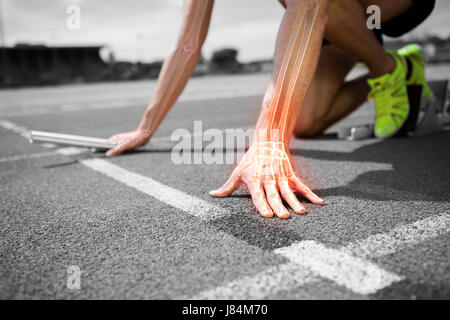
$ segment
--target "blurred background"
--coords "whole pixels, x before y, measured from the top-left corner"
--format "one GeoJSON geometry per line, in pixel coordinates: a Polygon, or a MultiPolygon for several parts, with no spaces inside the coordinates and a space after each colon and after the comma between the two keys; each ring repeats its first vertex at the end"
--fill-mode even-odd
{"type": "MultiPolygon", "coordinates": [[[[0,0],[1,55],[0,68],[0,87],[15,87],[154,79],[158,76],[163,60],[175,43],[181,25],[183,0],[98,0],[94,1],[84,0],[0,0]],[[79,19],[78,24],[72,19],[79,19]]],[[[202,54],[202,58],[195,71],[194,77],[222,74],[245,74],[270,73],[276,33],[284,10],[277,0],[264,1],[258,0],[218,0],[215,4],[210,30],[202,54]]],[[[415,42],[423,45],[428,63],[434,65],[448,76],[450,61],[450,29],[447,24],[450,13],[450,0],[438,0],[432,16],[407,36],[394,39],[386,38],[386,47],[390,49],[398,48],[409,42],[415,42]]]]}

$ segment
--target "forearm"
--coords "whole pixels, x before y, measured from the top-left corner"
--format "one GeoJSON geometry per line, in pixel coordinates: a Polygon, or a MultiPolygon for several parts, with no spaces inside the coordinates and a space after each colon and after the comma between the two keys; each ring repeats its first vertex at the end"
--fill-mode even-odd
{"type": "Polygon", "coordinates": [[[200,58],[200,50],[196,50],[191,52],[187,52],[182,48],[176,48],[164,63],[159,76],[157,86],[148,107],[145,112],[138,128],[145,131],[154,132],[176,101],[186,85],[200,58]]]}
{"type": "Polygon", "coordinates": [[[180,35],[175,48],[164,63],[159,76],[157,86],[148,107],[145,112],[138,128],[143,131],[154,132],[176,101],[183,90],[188,80],[195,68],[200,58],[202,46],[207,34],[213,4],[213,0],[185,0],[184,19],[180,35]]]}
{"type": "Polygon", "coordinates": [[[287,145],[292,136],[293,130],[303,102],[317,66],[327,19],[328,0],[300,0],[296,1],[287,1],[286,11],[281,24],[277,39],[272,78],[264,98],[260,115],[257,124],[258,140],[280,141],[287,145]]]}

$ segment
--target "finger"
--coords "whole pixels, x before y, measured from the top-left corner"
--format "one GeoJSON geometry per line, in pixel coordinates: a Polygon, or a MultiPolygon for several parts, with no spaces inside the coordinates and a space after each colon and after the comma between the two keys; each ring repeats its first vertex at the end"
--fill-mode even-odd
{"type": "Polygon", "coordinates": [[[108,156],[115,156],[119,155],[125,151],[132,148],[130,142],[123,144],[119,144],[115,147],[107,151],[105,155],[108,156]]]}
{"type": "Polygon", "coordinates": [[[313,192],[296,176],[294,176],[291,180],[294,188],[303,195],[309,200],[313,203],[318,205],[322,205],[326,202],[325,201],[319,197],[313,192]]]}
{"type": "Polygon", "coordinates": [[[120,135],[115,135],[111,137],[107,140],[107,143],[118,143],[120,139],[120,135]]]}
{"type": "Polygon", "coordinates": [[[248,183],[247,185],[249,190],[251,194],[252,200],[257,210],[263,217],[270,218],[274,215],[273,211],[268,204],[265,195],[264,191],[261,186],[262,185],[258,182],[254,182],[252,183],[248,183]]]}
{"type": "Polygon", "coordinates": [[[239,176],[233,173],[230,177],[220,189],[211,191],[210,190],[209,194],[215,197],[224,197],[228,196],[236,190],[242,183],[242,182],[239,176]]]}
{"type": "Polygon", "coordinates": [[[286,201],[295,213],[299,214],[303,214],[307,212],[306,208],[299,201],[290,187],[288,181],[285,179],[280,179],[278,183],[280,188],[280,191],[284,200],[286,201]]]}
{"type": "Polygon", "coordinates": [[[274,181],[269,181],[271,182],[265,182],[264,185],[265,190],[267,199],[271,207],[275,213],[279,218],[288,218],[290,215],[288,211],[284,206],[282,202],[274,181]]]}

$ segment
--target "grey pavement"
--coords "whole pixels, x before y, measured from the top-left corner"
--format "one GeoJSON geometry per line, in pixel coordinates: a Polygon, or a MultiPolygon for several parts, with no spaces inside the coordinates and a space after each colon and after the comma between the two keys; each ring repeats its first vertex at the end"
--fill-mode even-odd
{"type": "MultiPolygon", "coordinates": [[[[153,142],[143,149],[107,161],[127,170],[147,177],[226,210],[230,214],[209,222],[201,220],[122,183],[82,165],[80,160],[94,158],[104,159],[101,154],[84,153],[71,156],[58,154],[26,159],[27,155],[55,150],[30,144],[16,133],[0,127],[0,159],[17,156],[25,157],[0,163],[0,299],[31,298],[59,299],[108,298],[164,299],[188,298],[246,277],[253,279],[271,268],[282,266],[288,262],[286,258],[277,254],[273,250],[307,240],[313,240],[335,250],[357,241],[426,219],[450,214],[450,131],[412,138],[400,138],[387,141],[370,140],[358,141],[339,140],[331,135],[319,140],[294,140],[291,147],[298,173],[327,204],[322,207],[305,203],[309,213],[285,220],[261,218],[255,210],[245,186],[230,197],[219,199],[209,197],[208,191],[217,188],[227,179],[234,165],[175,165],[171,160],[171,151],[174,144],[166,139],[177,128],[193,129],[193,121],[202,120],[204,128],[249,128],[255,123],[261,97],[249,91],[249,96],[202,98],[202,85],[215,88],[215,82],[204,79],[198,87],[198,97],[178,102],[158,131],[153,142]],[[81,271],[80,290],[67,288],[67,269],[77,265],[81,271]]],[[[288,286],[263,297],[275,299],[450,299],[450,237],[447,229],[428,239],[394,249],[392,253],[368,258],[376,266],[400,276],[401,280],[365,296],[322,276],[295,287],[288,286]]],[[[45,102],[36,102],[34,94],[29,102],[38,106],[38,114],[21,100],[24,107],[15,116],[8,106],[2,105],[7,112],[1,118],[31,129],[107,137],[115,132],[134,129],[144,108],[142,104],[100,108],[80,107],[70,111],[57,109],[58,99],[50,103],[47,99],[52,90],[46,87],[45,102]]],[[[362,110],[347,122],[364,121],[373,117],[373,110],[362,110]]],[[[260,85],[254,92],[263,89],[263,80],[260,85]]]]}

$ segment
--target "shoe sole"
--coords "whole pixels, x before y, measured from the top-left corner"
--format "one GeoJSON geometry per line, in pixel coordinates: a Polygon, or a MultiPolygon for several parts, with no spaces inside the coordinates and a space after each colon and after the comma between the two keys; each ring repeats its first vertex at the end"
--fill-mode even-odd
{"type": "Polygon", "coordinates": [[[421,104],[423,93],[423,86],[419,85],[407,85],[408,96],[410,107],[408,117],[406,121],[397,134],[397,136],[401,137],[408,136],[410,133],[415,131],[417,124],[418,118],[420,111],[421,104]]]}
{"type": "MultiPolygon", "coordinates": [[[[406,117],[406,120],[396,131],[389,135],[381,136],[377,135],[375,131],[374,129],[374,136],[379,139],[386,139],[395,137],[399,135],[399,134],[403,129],[408,121],[409,117],[411,113],[411,106],[410,104],[408,111],[408,113],[406,117]]],[[[408,91],[408,100],[409,98],[409,89],[408,91]]],[[[420,108],[420,101],[419,103],[419,110],[420,108]]],[[[411,105],[410,101],[409,102],[411,105]]]]}

